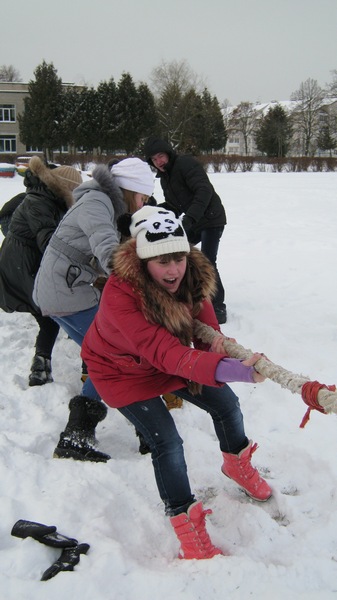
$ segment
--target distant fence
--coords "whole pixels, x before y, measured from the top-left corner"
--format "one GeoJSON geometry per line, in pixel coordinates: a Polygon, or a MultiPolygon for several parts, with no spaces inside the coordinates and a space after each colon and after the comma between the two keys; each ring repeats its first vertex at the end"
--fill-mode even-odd
{"type": "Polygon", "coordinates": [[[252,157],[233,155],[222,155],[205,155],[197,157],[207,171],[220,172],[248,172],[252,171],[269,172],[306,172],[304,171],[318,172],[337,171],[337,157],[297,157],[271,158],[258,156],[252,157]]]}
{"type": "MultiPolygon", "coordinates": [[[[252,171],[267,172],[320,172],[337,171],[337,157],[293,157],[275,158],[217,154],[209,154],[205,155],[194,156],[203,166],[206,171],[215,173],[226,172],[248,172],[252,171]]],[[[90,153],[84,154],[55,154],[53,162],[61,164],[65,164],[77,166],[84,171],[89,170],[97,163],[103,163],[107,164],[114,159],[120,160],[127,157],[126,155],[102,155],[98,156],[90,153]]],[[[0,162],[14,164],[17,157],[9,154],[0,154],[0,162]]],[[[139,158],[145,158],[140,155],[139,158]]]]}

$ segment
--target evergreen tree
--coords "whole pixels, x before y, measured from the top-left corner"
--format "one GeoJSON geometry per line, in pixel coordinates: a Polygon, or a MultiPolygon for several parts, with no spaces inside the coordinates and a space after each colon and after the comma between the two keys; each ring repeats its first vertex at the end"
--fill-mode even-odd
{"type": "Polygon", "coordinates": [[[205,88],[202,95],[203,133],[203,142],[201,146],[201,149],[206,152],[211,152],[214,150],[220,150],[225,147],[227,139],[227,134],[220,105],[216,96],[212,97],[207,88],[205,88]]]}
{"type": "Polygon", "coordinates": [[[118,94],[117,85],[112,77],[108,82],[101,82],[97,89],[97,108],[101,114],[100,131],[100,145],[102,150],[108,153],[112,153],[117,148],[118,140],[118,135],[120,124],[118,117],[118,94]]]}
{"type": "Polygon", "coordinates": [[[78,148],[87,153],[91,153],[95,148],[100,154],[100,134],[101,116],[98,105],[97,98],[97,93],[95,89],[85,87],[78,93],[77,100],[73,115],[73,129],[72,140],[75,147],[78,148]]]}
{"type": "Polygon", "coordinates": [[[70,151],[74,153],[76,152],[76,146],[75,142],[76,138],[77,122],[77,111],[80,95],[79,89],[70,88],[64,89],[62,107],[62,118],[60,136],[61,134],[61,146],[68,146],[70,151]]]}
{"type": "Polygon", "coordinates": [[[20,137],[23,143],[42,148],[44,155],[47,160],[52,160],[53,156],[53,150],[59,148],[61,144],[61,128],[63,97],[62,80],[57,76],[57,72],[52,63],[48,64],[44,61],[34,70],[35,81],[31,80],[28,85],[29,96],[25,99],[24,103],[25,109],[23,114],[18,116],[20,132],[20,137]]]}
{"type": "Polygon", "coordinates": [[[256,134],[256,144],[259,151],[266,154],[271,157],[285,157],[289,148],[289,142],[291,137],[292,131],[289,117],[283,108],[278,104],[274,107],[269,108],[267,115],[262,120],[256,134]]]}
{"type": "Polygon", "coordinates": [[[332,135],[331,130],[328,123],[321,127],[317,140],[317,145],[318,149],[325,151],[329,151],[330,156],[332,156],[332,151],[337,148],[337,142],[336,137],[332,135]]]}
{"type": "Polygon", "coordinates": [[[186,95],[183,94],[175,82],[167,84],[165,89],[161,94],[156,104],[159,124],[160,135],[171,143],[175,148],[182,144],[184,120],[184,96],[186,99],[186,95]]]}
{"type": "Polygon", "coordinates": [[[138,118],[138,94],[137,89],[130,74],[124,72],[118,84],[117,99],[117,113],[118,123],[117,140],[118,148],[125,150],[127,154],[129,154],[134,151],[138,144],[139,138],[137,130],[138,118]]]}
{"type": "Polygon", "coordinates": [[[137,89],[138,119],[137,133],[138,137],[138,144],[140,144],[143,140],[156,131],[158,123],[156,106],[154,97],[147,84],[141,82],[137,89]]]}

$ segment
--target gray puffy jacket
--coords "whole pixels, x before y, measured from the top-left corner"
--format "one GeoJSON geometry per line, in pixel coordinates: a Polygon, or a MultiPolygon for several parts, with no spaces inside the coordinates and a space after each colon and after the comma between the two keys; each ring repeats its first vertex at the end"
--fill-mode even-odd
{"type": "Polygon", "coordinates": [[[117,218],[126,211],[121,189],[117,186],[107,166],[99,165],[94,170],[92,179],[81,184],[73,193],[75,204],[66,214],[53,235],[45,252],[35,280],[33,295],[34,302],[39,306],[43,315],[59,316],[72,314],[94,307],[100,300],[100,291],[92,285],[100,274],[109,274],[109,262],[112,250],[119,244],[120,239],[116,224],[117,218]]]}

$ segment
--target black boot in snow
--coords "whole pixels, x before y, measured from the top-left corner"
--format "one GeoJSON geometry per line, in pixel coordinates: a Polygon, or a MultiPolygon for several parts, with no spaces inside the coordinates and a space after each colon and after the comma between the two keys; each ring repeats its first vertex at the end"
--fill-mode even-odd
{"type": "Polygon", "coordinates": [[[150,453],[151,451],[150,447],[147,444],[144,437],[143,436],[138,430],[136,430],[136,434],[139,439],[139,453],[143,455],[150,453]]]}
{"type": "Polygon", "coordinates": [[[29,376],[29,386],[38,386],[53,382],[53,379],[51,373],[51,360],[40,355],[36,354],[33,359],[31,367],[31,372],[29,376]]]}
{"type": "Polygon", "coordinates": [[[75,396],[70,400],[69,405],[70,412],[68,422],[64,431],[61,433],[59,442],[54,451],[54,458],[72,458],[76,460],[99,462],[106,462],[111,458],[109,455],[99,451],[95,447],[96,442],[95,433],[95,428],[99,422],[105,418],[107,413],[107,407],[101,402],[85,396],[75,396]]]}

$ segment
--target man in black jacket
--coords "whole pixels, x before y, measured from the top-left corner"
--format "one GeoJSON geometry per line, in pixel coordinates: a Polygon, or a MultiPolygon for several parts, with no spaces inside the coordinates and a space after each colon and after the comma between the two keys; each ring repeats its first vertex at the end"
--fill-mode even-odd
{"type": "Polygon", "coordinates": [[[226,323],[227,317],[225,299],[225,293],[216,264],[217,254],[220,240],[226,224],[226,214],[220,198],[216,193],[202,165],[191,156],[177,154],[167,142],[154,136],[150,136],[145,143],[144,150],[148,164],[156,168],[165,199],[164,205],[178,215],[183,214],[182,222],[190,243],[195,245],[201,242],[201,249],[214,266],[217,278],[217,292],[213,302],[214,307],[219,324],[226,323]]]}

